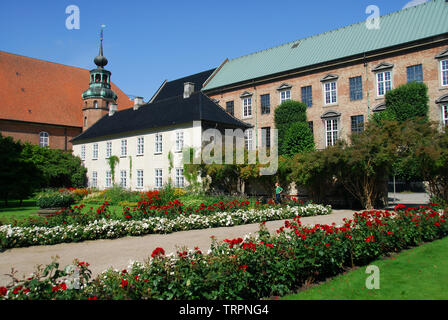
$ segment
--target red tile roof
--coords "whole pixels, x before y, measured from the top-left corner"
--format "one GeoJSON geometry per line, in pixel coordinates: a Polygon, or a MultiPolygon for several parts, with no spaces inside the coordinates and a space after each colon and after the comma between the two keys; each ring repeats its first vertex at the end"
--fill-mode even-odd
{"type": "MultiPolygon", "coordinates": [[[[83,103],[81,95],[89,86],[89,70],[59,64],[0,51],[0,119],[4,119],[82,127],[83,121],[82,109],[83,103]]],[[[131,107],[133,103],[117,86],[112,83],[112,89],[117,95],[118,111],[131,107]]]]}

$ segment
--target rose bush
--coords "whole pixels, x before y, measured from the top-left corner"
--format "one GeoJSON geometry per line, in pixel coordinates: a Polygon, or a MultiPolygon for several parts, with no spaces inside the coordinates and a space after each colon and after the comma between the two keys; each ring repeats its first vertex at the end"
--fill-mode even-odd
{"type": "Polygon", "coordinates": [[[39,277],[35,275],[24,281],[19,281],[0,289],[0,295],[4,299],[142,299],[257,299],[274,295],[283,295],[296,290],[305,283],[315,282],[335,275],[355,265],[364,265],[380,256],[444,237],[448,234],[447,214],[433,203],[428,207],[408,208],[397,206],[394,211],[367,211],[355,214],[352,219],[345,219],[342,225],[325,225],[305,226],[301,224],[300,217],[296,217],[277,230],[277,234],[270,235],[262,222],[259,235],[235,239],[227,239],[221,243],[214,242],[209,253],[203,254],[197,247],[193,250],[180,249],[174,254],[166,255],[162,248],[156,248],[145,262],[135,262],[123,271],[108,269],[91,281],[87,272],[83,273],[86,277],[80,290],[63,290],[62,283],[67,274],[61,273],[59,277],[39,277]]]}

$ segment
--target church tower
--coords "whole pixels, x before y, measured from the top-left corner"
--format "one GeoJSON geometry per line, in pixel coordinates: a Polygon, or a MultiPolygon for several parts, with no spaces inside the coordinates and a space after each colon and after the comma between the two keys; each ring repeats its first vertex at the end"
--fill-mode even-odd
{"type": "Polygon", "coordinates": [[[84,131],[109,112],[109,108],[113,105],[116,105],[117,95],[111,88],[110,82],[111,72],[103,68],[108,64],[108,60],[103,55],[103,29],[101,31],[99,55],[94,60],[95,65],[96,63],[97,68],[90,71],[90,81],[89,88],[82,94],[83,104],[83,131],[84,131]]]}

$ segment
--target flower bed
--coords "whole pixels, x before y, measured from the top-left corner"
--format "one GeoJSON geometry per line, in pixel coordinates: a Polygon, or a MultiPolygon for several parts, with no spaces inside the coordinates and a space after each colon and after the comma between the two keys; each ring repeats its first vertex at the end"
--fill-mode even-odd
{"type": "Polygon", "coordinates": [[[0,240],[2,248],[10,248],[37,245],[45,245],[69,242],[77,242],[86,240],[109,239],[127,236],[137,236],[155,233],[168,233],[179,231],[217,227],[222,227],[273,220],[288,219],[298,216],[325,215],[331,213],[331,207],[311,204],[306,206],[261,208],[257,209],[241,209],[231,212],[217,212],[207,215],[196,214],[180,215],[173,217],[154,216],[137,220],[116,220],[108,219],[104,213],[107,209],[104,205],[96,211],[98,219],[93,221],[83,221],[83,215],[78,216],[77,224],[62,224],[51,227],[45,226],[28,226],[24,227],[7,225],[0,227],[0,240]]]}
{"type": "Polygon", "coordinates": [[[47,276],[33,275],[28,280],[17,282],[7,288],[0,288],[0,295],[5,299],[87,299],[91,300],[104,299],[257,299],[274,295],[283,295],[294,291],[306,282],[318,281],[337,274],[349,267],[366,264],[382,255],[408,248],[426,241],[432,241],[448,235],[447,213],[438,213],[436,206],[405,209],[401,206],[397,206],[395,211],[368,211],[354,215],[353,219],[344,221],[342,226],[317,225],[310,227],[301,225],[299,217],[285,223],[273,237],[262,225],[258,236],[227,240],[221,243],[214,243],[209,253],[204,255],[197,247],[193,250],[180,250],[174,255],[166,256],[163,248],[156,248],[145,263],[134,263],[125,270],[107,270],[91,281],[87,263],[75,261],[71,269],[60,270],[56,262],[47,267],[47,276]],[[78,290],[68,290],[72,283],[73,268],[78,268],[80,285],[78,290]]]}

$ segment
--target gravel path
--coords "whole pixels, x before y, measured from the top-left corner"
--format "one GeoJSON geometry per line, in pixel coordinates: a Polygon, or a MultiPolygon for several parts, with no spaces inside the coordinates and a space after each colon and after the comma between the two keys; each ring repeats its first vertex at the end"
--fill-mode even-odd
{"type": "MultiPolygon", "coordinates": [[[[122,269],[128,266],[130,261],[142,261],[151,255],[152,251],[157,247],[163,247],[167,253],[175,252],[178,247],[186,247],[191,248],[198,247],[205,253],[210,247],[212,235],[220,242],[227,238],[231,239],[243,236],[250,233],[256,233],[259,229],[259,224],[248,224],[239,226],[177,232],[165,235],[155,234],[139,237],[128,237],[110,240],[98,240],[75,243],[60,244],[48,246],[39,246],[9,249],[0,254],[0,285],[4,286],[9,283],[10,279],[6,274],[10,273],[13,266],[19,276],[28,275],[34,271],[36,265],[41,264],[45,265],[51,262],[51,257],[60,256],[59,262],[63,266],[70,264],[74,258],[89,262],[94,276],[111,266],[118,269],[122,269]]],[[[341,223],[343,219],[352,217],[354,212],[349,210],[334,210],[331,215],[302,218],[302,222],[307,225],[341,223]]],[[[272,232],[284,225],[284,220],[266,222],[267,229],[272,232]]]]}

